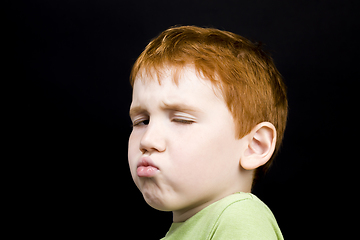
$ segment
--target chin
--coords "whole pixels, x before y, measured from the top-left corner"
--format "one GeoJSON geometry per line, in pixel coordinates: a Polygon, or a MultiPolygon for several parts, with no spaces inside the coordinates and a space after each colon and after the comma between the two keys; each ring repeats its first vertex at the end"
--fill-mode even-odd
{"type": "Polygon", "coordinates": [[[143,193],[143,196],[147,204],[153,208],[160,211],[172,211],[171,207],[167,206],[168,205],[164,203],[163,199],[160,198],[160,197],[152,195],[152,194],[143,193]]]}
{"type": "Polygon", "coordinates": [[[140,181],[138,187],[142,194],[144,199],[148,205],[157,210],[162,211],[172,211],[178,207],[179,199],[178,193],[174,192],[173,189],[171,189],[164,187],[160,187],[163,185],[160,185],[156,182],[151,179],[144,179],[144,181],[140,181]]]}

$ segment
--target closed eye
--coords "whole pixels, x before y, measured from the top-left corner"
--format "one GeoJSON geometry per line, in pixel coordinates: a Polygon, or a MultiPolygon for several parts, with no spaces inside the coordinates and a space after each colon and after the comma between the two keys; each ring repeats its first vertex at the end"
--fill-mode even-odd
{"type": "Polygon", "coordinates": [[[173,122],[184,124],[191,124],[195,122],[193,120],[189,120],[174,118],[176,119],[172,119],[172,123],[173,122]]]}

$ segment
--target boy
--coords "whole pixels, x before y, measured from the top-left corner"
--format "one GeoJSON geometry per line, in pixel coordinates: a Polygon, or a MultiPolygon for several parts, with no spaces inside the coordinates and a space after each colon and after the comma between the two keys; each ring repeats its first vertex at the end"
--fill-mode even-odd
{"type": "Polygon", "coordinates": [[[129,165],[134,182],[142,193],[146,202],[155,209],[173,212],[173,224],[164,239],[283,239],[281,232],[269,208],[254,195],[250,193],[253,181],[269,167],[274,153],[279,148],[285,128],[287,113],[287,103],[285,86],[271,58],[264,53],[257,45],[242,37],[232,33],[215,29],[190,26],[169,28],[151,41],[134,64],[131,75],[131,83],[133,87],[133,97],[130,109],[130,116],[133,123],[133,130],[129,139],[129,165]]]}

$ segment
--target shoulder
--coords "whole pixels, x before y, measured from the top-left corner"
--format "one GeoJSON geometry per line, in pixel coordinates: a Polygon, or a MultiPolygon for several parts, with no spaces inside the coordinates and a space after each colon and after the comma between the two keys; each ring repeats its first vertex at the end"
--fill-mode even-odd
{"type": "Polygon", "coordinates": [[[212,232],[212,239],[282,239],[281,232],[271,211],[263,202],[254,195],[249,193],[239,193],[227,197],[222,203],[223,210],[219,216],[212,232]]]}

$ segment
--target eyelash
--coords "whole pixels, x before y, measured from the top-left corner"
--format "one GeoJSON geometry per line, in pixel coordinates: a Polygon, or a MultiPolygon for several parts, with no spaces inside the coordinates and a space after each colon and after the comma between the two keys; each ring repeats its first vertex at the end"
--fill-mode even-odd
{"type": "Polygon", "coordinates": [[[142,125],[148,125],[149,123],[149,119],[144,119],[146,120],[135,120],[132,125],[132,127],[134,127],[142,125]],[[146,122],[148,123],[145,123],[146,122]]]}
{"type": "Polygon", "coordinates": [[[178,118],[175,118],[171,121],[173,122],[185,124],[191,124],[195,122],[191,120],[187,120],[178,118]]]}
{"type": "MultiPolygon", "coordinates": [[[[133,122],[132,127],[134,127],[144,125],[148,125],[150,120],[148,119],[144,119],[146,120],[138,120],[133,122]]],[[[188,120],[177,118],[175,118],[171,120],[173,122],[183,124],[191,124],[195,122],[192,120],[188,120]]]]}

